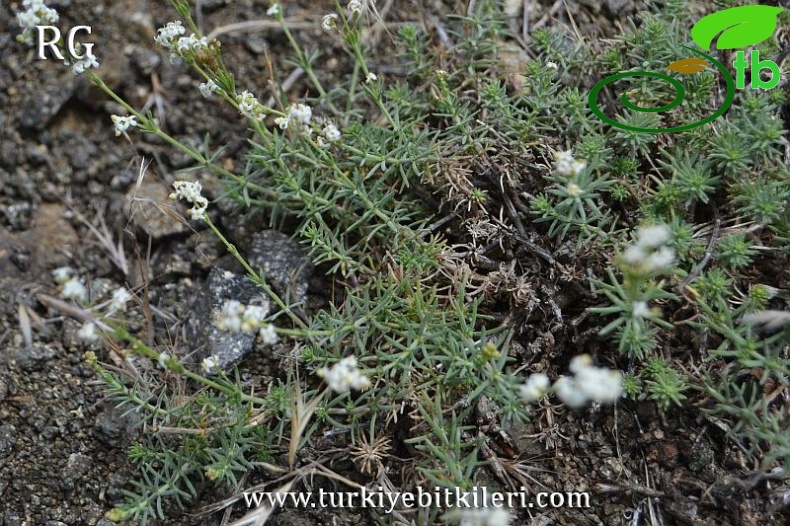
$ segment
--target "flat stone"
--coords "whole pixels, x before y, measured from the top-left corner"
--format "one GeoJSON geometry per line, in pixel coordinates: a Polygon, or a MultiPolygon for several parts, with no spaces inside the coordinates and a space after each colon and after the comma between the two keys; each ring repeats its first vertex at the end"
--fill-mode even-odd
{"type": "Polygon", "coordinates": [[[145,179],[139,186],[133,185],[125,195],[124,208],[135,225],[156,241],[166,237],[187,233],[190,229],[185,217],[182,221],[178,216],[183,214],[185,209],[174,201],[168,198],[173,189],[159,181],[145,179]]]}
{"type": "Polygon", "coordinates": [[[254,234],[248,257],[248,262],[255,271],[261,271],[261,275],[278,293],[286,304],[305,301],[307,297],[308,281],[314,270],[313,265],[300,245],[285,234],[272,230],[268,230],[254,234]]]}
{"type": "Polygon", "coordinates": [[[195,315],[187,322],[187,336],[200,361],[209,356],[216,357],[219,367],[224,369],[242,358],[253,349],[257,331],[241,332],[233,332],[221,329],[217,326],[224,304],[230,300],[235,300],[244,305],[266,301],[261,298],[263,293],[248,277],[215,267],[210,272],[207,282],[190,310],[195,315]]]}

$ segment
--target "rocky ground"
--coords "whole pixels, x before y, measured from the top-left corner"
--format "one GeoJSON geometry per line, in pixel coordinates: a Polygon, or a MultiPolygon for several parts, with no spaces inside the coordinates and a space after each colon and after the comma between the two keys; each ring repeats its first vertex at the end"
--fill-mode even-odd
{"type": "MultiPolygon", "coordinates": [[[[113,135],[110,115],[121,111],[102,92],[55,61],[36,60],[35,51],[16,42],[14,14],[22,2],[0,3],[0,209],[0,525],[111,525],[104,515],[120,498],[132,474],[125,453],[138,431],[134,418],[108,401],[101,384],[82,356],[86,348],[75,335],[80,325],[41,299],[56,296],[51,270],[70,265],[89,281],[92,300],[100,303],[118,286],[143,287],[162,322],[175,327],[194,314],[194,300],[206,292],[210,268],[225,264],[224,251],[210,236],[196,231],[152,203],[165,203],[174,172],[189,165],[189,160],[160,141],[137,134],[133,142],[113,135]],[[142,157],[152,162],[142,186],[137,182],[142,157]],[[123,244],[126,264],[109,247],[123,244]],[[101,234],[110,235],[112,242],[101,242],[101,234]]],[[[690,412],[665,419],[649,404],[590,414],[558,413],[546,406],[529,425],[509,431],[536,467],[533,476],[549,489],[593,492],[593,509],[532,514],[525,524],[657,524],[649,515],[660,507],[666,525],[785,524],[789,517],[771,509],[768,480],[748,476],[745,459],[715,423],[690,412]]],[[[166,54],[152,44],[156,28],[175,18],[165,2],[59,0],[49,3],[61,13],[61,26],[91,25],[102,78],[132,105],[152,110],[168,133],[189,144],[199,144],[208,133],[213,145],[228,144],[226,168],[240,171],[247,130],[232,108],[198,97],[196,79],[183,67],[170,65],[166,54]]],[[[265,50],[276,59],[284,44],[281,33],[271,26],[254,31],[223,36],[223,52],[230,69],[252,86],[267,82],[265,50]]],[[[234,22],[265,19],[266,5],[255,0],[203,0],[200,21],[207,30],[234,22]]],[[[611,31],[613,20],[632,14],[637,7],[628,0],[589,1],[567,2],[580,23],[603,35],[611,31]]],[[[320,17],[331,10],[331,1],[283,2],[300,38],[321,40],[320,17]]],[[[337,524],[370,523],[354,510],[284,510],[272,524],[337,524]]],[[[461,2],[396,2],[387,19],[421,21],[424,13],[443,14],[462,10],[461,2]]],[[[219,524],[224,514],[194,516],[223,496],[207,489],[190,510],[170,509],[170,524],[219,524]]],[[[243,243],[258,233],[255,222],[230,209],[221,227],[243,243]]],[[[534,2],[533,23],[545,15],[565,17],[561,2],[534,2]]],[[[135,310],[129,323],[145,326],[143,314],[135,310]]],[[[379,63],[387,64],[386,52],[380,50],[379,63]]],[[[557,334],[557,340],[568,343],[572,339],[557,334]]],[[[298,265],[298,254],[287,264],[298,265]]]]}

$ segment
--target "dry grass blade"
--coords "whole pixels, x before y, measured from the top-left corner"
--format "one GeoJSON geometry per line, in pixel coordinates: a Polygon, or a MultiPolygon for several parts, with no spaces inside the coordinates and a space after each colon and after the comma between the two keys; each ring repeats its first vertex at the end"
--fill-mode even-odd
{"type": "Polygon", "coordinates": [[[20,330],[23,336],[27,348],[28,347],[32,346],[32,331],[30,317],[26,307],[21,301],[18,305],[18,314],[20,330]]]}
{"type": "Polygon", "coordinates": [[[308,402],[303,401],[302,395],[297,379],[294,383],[295,387],[295,392],[293,398],[291,428],[291,434],[288,455],[288,463],[290,468],[293,469],[296,454],[303,434],[314,414],[318,405],[323,398],[326,390],[308,402]]]}
{"type": "Polygon", "coordinates": [[[117,243],[113,240],[113,237],[102,216],[97,214],[97,219],[99,223],[99,229],[91,223],[79,212],[74,211],[76,218],[81,222],[94,234],[112,262],[117,268],[123,272],[124,276],[129,276],[129,266],[122,241],[119,239],[117,243]]]}

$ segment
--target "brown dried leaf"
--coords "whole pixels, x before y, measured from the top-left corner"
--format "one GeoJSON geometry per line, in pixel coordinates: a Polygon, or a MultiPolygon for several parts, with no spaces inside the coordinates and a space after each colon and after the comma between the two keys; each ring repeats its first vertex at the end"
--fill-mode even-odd
{"type": "Polygon", "coordinates": [[[703,70],[709,65],[708,62],[702,59],[693,57],[676,61],[667,66],[666,70],[675,71],[682,74],[692,74],[703,70]]]}

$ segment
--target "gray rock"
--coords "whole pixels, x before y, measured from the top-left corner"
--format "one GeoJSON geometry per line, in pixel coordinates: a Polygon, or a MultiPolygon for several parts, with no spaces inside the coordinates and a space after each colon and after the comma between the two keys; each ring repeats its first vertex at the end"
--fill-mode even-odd
{"type": "Polygon", "coordinates": [[[198,296],[191,310],[196,314],[189,321],[187,334],[192,347],[198,350],[201,359],[212,355],[216,357],[221,368],[225,368],[240,359],[252,350],[257,332],[233,332],[221,329],[217,326],[224,304],[230,300],[235,300],[245,305],[265,301],[261,296],[262,292],[249,278],[216,267],[211,270],[204,288],[198,296]]]}
{"type": "Polygon", "coordinates": [[[254,234],[249,253],[248,260],[253,269],[259,270],[262,277],[278,292],[285,303],[302,302],[307,298],[308,281],[313,271],[313,266],[300,245],[283,233],[272,230],[268,230],[254,234]]]}
{"type": "Polygon", "coordinates": [[[41,87],[41,90],[47,89],[42,95],[39,90],[23,104],[21,109],[18,114],[18,122],[21,127],[38,131],[43,130],[71,97],[74,91],[74,79],[65,80],[64,82],[54,82],[49,85],[41,87]]]}

